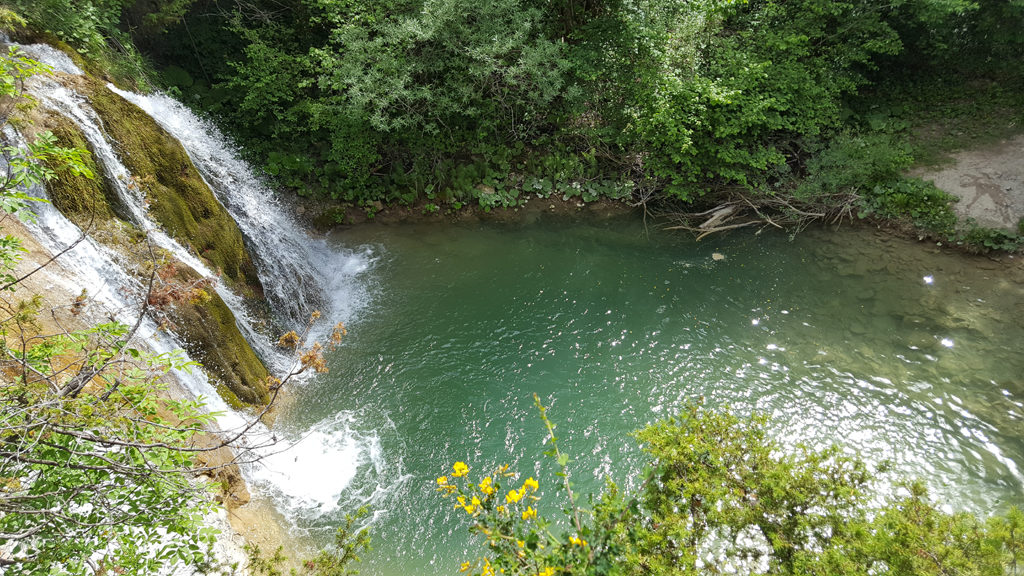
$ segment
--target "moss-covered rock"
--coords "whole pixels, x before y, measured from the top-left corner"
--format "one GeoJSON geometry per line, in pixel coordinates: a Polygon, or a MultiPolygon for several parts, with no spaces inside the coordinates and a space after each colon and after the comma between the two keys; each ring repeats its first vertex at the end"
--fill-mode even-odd
{"type": "Polygon", "coordinates": [[[71,173],[66,169],[59,166],[48,166],[58,173],[58,177],[47,183],[47,191],[54,206],[66,216],[75,221],[91,218],[99,224],[113,219],[120,211],[120,201],[116,192],[106,180],[93,155],[94,151],[80,129],[70,120],[54,112],[49,112],[43,121],[43,127],[53,133],[59,146],[86,149],[89,153],[83,156],[84,165],[95,175],[93,179],[71,173]]]}
{"type": "Polygon", "coordinates": [[[139,179],[138,183],[150,199],[150,215],[179,241],[188,245],[214,268],[222,273],[230,286],[249,298],[262,298],[263,292],[254,264],[244,245],[241,233],[236,224],[205,183],[180,143],[163,129],[144,111],[108,89],[98,81],[90,80],[85,87],[93,107],[102,119],[109,134],[117,144],[119,156],[127,168],[139,179]]]}
{"type": "Polygon", "coordinates": [[[185,340],[184,345],[190,356],[201,363],[209,376],[216,381],[222,397],[229,403],[265,404],[269,400],[267,384],[268,371],[238,329],[234,315],[221,298],[211,290],[205,299],[195,302],[183,302],[176,304],[169,314],[177,328],[177,332],[185,340]],[[220,387],[227,387],[227,392],[220,387]]]}
{"type": "Polygon", "coordinates": [[[190,292],[187,287],[203,284],[200,274],[175,259],[173,254],[159,248],[151,249],[145,241],[145,234],[126,221],[112,217],[102,222],[97,218],[91,236],[114,252],[127,270],[132,270],[142,282],[147,282],[155,267],[161,270],[158,292],[175,295],[165,303],[160,303],[151,295],[151,309],[159,318],[170,320],[191,358],[199,362],[214,384],[220,396],[233,407],[240,408],[247,404],[265,404],[268,400],[267,380],[268,371],[242,334],[230,309],[212,288],[202,290],[200,297],[189,298],[190,292]],[[173,270],[173,276],[167,277],[163,270],[173,270]]]}

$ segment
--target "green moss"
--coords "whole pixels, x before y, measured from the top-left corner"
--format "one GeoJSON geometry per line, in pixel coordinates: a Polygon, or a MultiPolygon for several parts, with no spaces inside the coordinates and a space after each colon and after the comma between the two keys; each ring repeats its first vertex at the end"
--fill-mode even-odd
{"type": "Polygon", "coordinates": [[[98,224],[114,218],[119,201],[117,194],[104,179],[102,171],[95,161],[92,148],[88,143],[84,135],[73,122],[57,114],[49,114],[43,124],[56,136],[58,145],[64,147],[73,147],[88,150],[89,154],[83,156],[86,167],[96,176],[92,179],[72,174],[59,166],[49,166],[60,175],[46,184],[52,204],[65,215],[74,220],[79,220],[93,216],[98,224]]]}
{"type": "Polygon", "coordinates": [[[201,363],[207,373],[216,383],[218,392],[229,404],[237,407],[242,404],[265,404],[268,400],[267,378],[269,373],[238,329],[234,316],[229,308],[217,294],[211,290],[207,301],[194,303],[187,302],[177,303],[170,315],[184,341],[184,346],[191,357],[201,363]]]}
{"type": "Polygon", "coordinates": [[[117,143],[121,160],[139,180],[139,184],[151,202],[150,213],[169,233],[181,242],[188,245],[212,267],[222,273],[230,286],[248,297],[262,298],[263,292],[253,262],[244,245],[240,230],[203,180],[180,143],[157,124],[148,114],[94,80],[89,80],[87,90],[94,108],[101,117],[108,132],[117,143]]]}
{"type": "MultiPolygon", "coordinates": [[[[182,301],[158,308],[169,318],[191,357],[202,364],[221,397],[232,407],[240,408],[248,404],[264,404],[268,399],[266,384],[268,372],[238,328],[233,313],[213,290],[209,289],[205,292],[209,298],[196,302],[182,301]]],[[[128,223],[113,219],[94,230],[93,237],[130,261],[129,267],[144,281],[148,280],[154,264],[141,232],[128,223]]],[[[202,279],[197,272],[175,260],[172,254],[156,248],[157,259],[162,263],[174,262],[174,276],[163,281],[185,287],[193,285],[202,279]]]]}
{"type": "Polygon", "coordinates": [[[238,410],[244,409],[246,406],[228,386],[222,382],[217,382],[215,388],[219,396],[232,408],[238,410]]]}
{"type": "MultiPolygon", "coordinates": [[[[232,311],[213,290],[209,289],[205,292],[209,298],[196,302],[182,301],[158,308],[168,317],[191,357],[201,363],[222,398],[232,407],[239,408],[249,404],[265,404],[268,398],[266,383],[268,372],[238,328],[232,311]]],[[[97,227],[92,236],[127,259],[129,266],[143,281],[147,281],[155,263],[144,241],[144,234],[127,222],[113,219],[97,227]]],[[[174,276],[163,281],[185,287],[202,280],[197,272],[175,260],[172,254],[156,248],[157,265],[174,261],[174,276]]]]}

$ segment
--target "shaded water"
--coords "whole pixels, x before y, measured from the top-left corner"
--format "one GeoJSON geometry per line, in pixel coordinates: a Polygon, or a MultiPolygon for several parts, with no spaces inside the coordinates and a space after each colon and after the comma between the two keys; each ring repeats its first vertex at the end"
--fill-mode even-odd
{"type": "MultiPolygon", "coordinates": [[[[552,464],[542,458],[542,427],[530,398],[535,391],[549,405],[582,492],[597,490],[606,476],[632,488],[644,458],[628,433],[703,397],[711,405],[730,404],[737,412],[766,411],[774,416],[774,433],[788,443],[841,444],[871,463],[892,460],[897,474],[924,478],[944,502],[983,513],[1024,502],[1024,362],[1019,347],[1024,337],[1024,270],[1018,260],[995,261],[940,253],[932,246],[887,238],[866,230],[808,231],[791,242],[783,235],[739,235],[698,243],[672,235],[643,236],[639,222],[619,221],[600,224],[539,223],[527,226],[363,227],[337,235],[345,245],[370,245],[383,255],[372,272],[381,291],[331,362],[331,374],[298,390],[292,409],[278,418],[279,430],[329,430],[343,413],[344,426],[375,433],[389,470],[365,464],[353,471],[337,505],[288,509],[308,539],[323,542],[341,515],[367,500],[374,505],[374,552],[366,555],[365,574],[451,574],[468,557],[465,524],[433,491],[433,480],[459,459],[481,473],[502,462],[539,479],[552,512],[556,511],[552,464]]],[[[339,479],[325,475],[315,480],[328,487],[339,479]]]]}

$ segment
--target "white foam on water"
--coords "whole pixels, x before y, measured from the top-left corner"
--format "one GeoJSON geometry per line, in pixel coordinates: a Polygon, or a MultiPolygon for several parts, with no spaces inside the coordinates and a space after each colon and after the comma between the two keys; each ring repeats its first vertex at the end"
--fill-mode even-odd
{"type": "Polygon", "coordinates": [[[352,413],[340,413],[334,417],[320,422],[311,429],[292,439],[281,439],[275,449],[279,451],[268,455],[251,467],[251,474],[256,484],[261,486],[293,512],[302,516],[318,516],[338,509],[344,490],[352,483],[359,467],[372,463],[375,445],[379,446],[379,439],[374,436],[366,437],[354,430],[355,419],[352,413]]]}

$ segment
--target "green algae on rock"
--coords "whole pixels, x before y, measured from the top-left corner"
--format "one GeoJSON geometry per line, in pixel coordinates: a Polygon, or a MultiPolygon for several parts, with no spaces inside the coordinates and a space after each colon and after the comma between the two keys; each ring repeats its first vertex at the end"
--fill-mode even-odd
{"type": "Polygon", "coordinates": [[[200,362],[209,376],[217,383],[217,389],[223,399],[236,408],[244,404],[264,404],[269,400],[267,384],[268,371],[239,330],[232,312],[218,294],[211,290],[206,298],[200,300],[176,303],[169,314],[183,340],[183,346],[192,358],[200,362]]]}
{"type": "Polygon", "coordinates": [[[116,143],[121,160],[138,179],[138,184],[150,200],[149,212],[172,236],[184,243],[223,275],[230,286],[247,298],[262,298],[263,290],[251,257],[246,249],[239,228],[205,183],[180,143],[164,130],[145,112],[94,80],[88,80],[85,87],[92,105],[101,118],[108,133],[116,143]]]}
{"type": "Polygon", "coordinates": [[[94,219],[96,223],[102,223],[113,219],[123,212],[116,192],[112,188],[95,160],[93,149],[80,129],[71,121],[57,113],[49,112],[43,121],[44,127],[53,132],[59,146],[87,150],[88,154],[83,155],[84,165],[96,176],[92,179],[65,171],[60,171],[58,166],[48,166],[52,169],[58,170],[59,177],[47,182],[47,189],[50,200],[59,211],[73,220],[94,219]]]}

